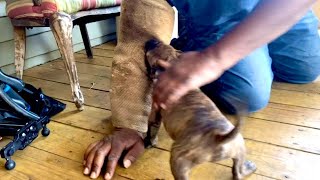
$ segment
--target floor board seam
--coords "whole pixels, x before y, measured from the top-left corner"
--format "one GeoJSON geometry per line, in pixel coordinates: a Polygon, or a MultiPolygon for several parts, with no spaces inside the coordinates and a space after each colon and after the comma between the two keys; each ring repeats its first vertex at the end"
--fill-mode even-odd
{"type": "Polygon", "coordinates": [[[306,153],[315,155],[320,156],[320,153],[312,152],[300,149],[295,148],[282,145],[272,143],[268,142],[261,141],[249,138],[243,138],[246,140],[257,142],[270,145],[279,147],[292,150],[298,151],[306,153]]]}
{"type": "Polygon", "coordinates": [[[87,129],[79,126],[77,126],[70,124],[64,123],[60,121],[57,121],[53,119],[51,121],[56,123],[72,127],[73,128],[79,129],[92,132],[104,135],[109,135],[107,133],[103,133],[98,131],[95,131],[91,129],[87,129]]]}
{"type": "Polygon", "coordinates": [[[111,49],[98,47],[94,47],[94,49],[105,50],[115,51],[113,50],[116,48],[111,49]]]}
{"type": "Polygon", "coordinates": [[[82,162],[71,159],[72,158],[65,157],[61,155],[48,151],[37,147],[32,144],[29,145],[29,146],[38,150],[51,154],[58,156],[62,158],[70,160],[74,162],[76,162],[80,164],[82,164],[82,162]]]}
{"type": "Polygon", "coordinates": [[[259,118],[251,116],[247,116],[250,118],[264,121],[277,123],[282,124],[294,126],[306,128],[310,129],[319,130],[320,130],[320,128],[307,126],[297,124],[293,124],[284,122],[271,120],[269,119],[259,118]]]}
{"type": "MultiPolygon", "coordinates": [[[[113,56],[109,56],[99,55],[94,54],[93,56],[104,57],[113,58],[113,56]]],[[[86,54],[86,52],[81,53],[83,52],[78,52],[78,54],[86,54]]]]}
{"type": "Polygon", "coordinates": [[[287,104],[275,102],[270,101],[270,103],[284,105],[292,106],[302,108],[315,110],[319,110],[320,112],[320,109],[316,108],[301,106],[291,104],[287,104]]]}
{"type": "MultiPolygon", "coordinates": [[[[71,85],[68,83],[58,81],[52,80],[41,78],[35,76],[29,75],[25,75],[25,77],[30,77],[36,79],[47,81],[51,82],[58,83],[66,85],[70,85],[69,86],[71,85]]],[[[90,87],[80,86],[81,88],[90,90],[94,90],[102,92],[110,92],[110,90],[107,90],[97,89],[93,87],[92,88],[90,87]]]]}
{"type": "MultiPolygon", "coordinates": [[[[63,68],[58,68],[53,65],[49,67],[42,67],[42,65],[45,65],[44,64],[36,66],[36,67],[40,68],[54,69],[57,70],[65,70],[63,71],[67,70],[65,68],[61,69],[63,68]]],[[[77,73],[81,75],[82,74],[90,75],[100,77],[110,78],[111,74],[110,76],[105,76],[90,74],[89,73],[77,72],[77,73]]],[[[81,62],[76,61],[76,63],[79,63],[89,65],[87,64],[91,65],[103,67],[109,67],[111,70],[111,66],[104,66],[100,65],[92,64],[81,62]]],[[[55,63],[53,62],[48,62],[49,66],[50,64],[51,63],[55,63]]],[[[32,68],[36,68],[34,67],[33,67],[29,69],[31,70],[32,68]]]]}
{"type": "Polygon", "coordinates": [[[316,92],[310,92],[302,91],[287,89],[277,88],[273,88],[271,89],[281,90],[293,92],[297,92],[304,93],[315,94],[320,95],[320,93],[316,92]]]}

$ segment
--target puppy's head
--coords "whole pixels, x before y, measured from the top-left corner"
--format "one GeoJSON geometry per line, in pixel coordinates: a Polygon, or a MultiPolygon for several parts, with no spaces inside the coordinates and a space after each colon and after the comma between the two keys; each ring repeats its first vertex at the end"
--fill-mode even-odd
{"type": "Polygon", "coordinates": [[[169,66],[171,62],[177,59],[180,53],[175,49],[171,46],[165,44],[160,41],[154,39],[148,40],[145,45],[145,49],[146,55],[145,61],[149,78],[153,80],[155,80],[160,73],[164,71],[169,66]]]}

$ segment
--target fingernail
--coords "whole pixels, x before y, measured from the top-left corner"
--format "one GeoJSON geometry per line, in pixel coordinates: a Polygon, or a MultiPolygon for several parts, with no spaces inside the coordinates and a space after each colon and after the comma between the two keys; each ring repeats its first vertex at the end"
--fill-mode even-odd
{"type": "Polygon", "coordinates": [[[84,167],[86,164],[86,160],[84,160],[83,163],[84,167]]]}
{"type": "Polygon", "coordinates": [[[90,178],[94,179],[97,178],[96,172],[92,172],[90,176],[90,178]]]}
{"type": "Polygon", "coordinates": [[[85,168],[83,173],[86,175],[87,175],[91,172],[89,172],[89,168],[85,167],[87,168],[85,168]]]}
{"type": "Polygon", "coordinates": [[[158,109],[158,105],[155,103],[153,103],[154,108],[157,110],[158,109]]]}
{"type": "Polygon", "coordinates": [[[160,106],[161,108],[165,110],[166,108],[165,104],[161,103],[160,106]]]}
{"type": "Polygon", "coordinates": [[[131,165],[131,161],[129,160],[125,160],[124,162],[124,166],[125,168],[129,168],[131,165]]]}
{"type": "Polygon", "coordinates": [[[105,178],[106,180],[110,180],[111,178],[111,176],[108,172],[105,176],[105,178]]]}

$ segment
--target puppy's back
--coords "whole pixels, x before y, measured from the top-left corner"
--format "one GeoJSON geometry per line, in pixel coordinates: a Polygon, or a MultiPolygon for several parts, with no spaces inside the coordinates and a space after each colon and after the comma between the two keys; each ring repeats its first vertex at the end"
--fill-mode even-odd
{"type": "Polygon", "coordinates": [[[203,93],[198,89],[189,92],[184,96],[168,111],[164,111],[162,114],[162,118],[165,128],[168,133],[174,140],[184,135],[182,134],[188,133],[193,136],[201,134],[207,134],[210,132],[217,135],[225,135],[233,129],[233,126],[225,117],[212,101],[203,93]]]}

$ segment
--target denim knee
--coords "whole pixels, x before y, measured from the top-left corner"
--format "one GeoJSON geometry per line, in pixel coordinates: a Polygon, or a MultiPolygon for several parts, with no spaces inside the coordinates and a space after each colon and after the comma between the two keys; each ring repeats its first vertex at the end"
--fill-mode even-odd
{"type": "Polygon", "coordinates": [[[275,77],[279,80],[291,83],[299,83],[297,84],[309,83],[315,80],[319,76],[320,72],[320,38],[318,32],[318,20],[312,11],[309,11],[300,21],[287,32],[269,44],[269,53],[272,59],[272,67],[275,77]]]}
{"type": "MultiPolygon", "coordinates": [[[[301,70],[301,68],[300,66],[301,73],[300,75],[298,71],[298,73],[290,76],[289,77],[287,72],[287,74],[285,74],[280,71],[276,72],[278,71],[274,70],[275,72],[275,81],[285,82],[289,83],[300,84],[306,84],[314,82],[319,76],[319,72],[305,71],[301,70]]],[[[319,60],[320,62],[320,59],[319,60]]],[[[320,67],[319,68],[320,70],[320,67]]]]}
{"type": "Polygon", "coordinates": [[[271,59],[268,54],[268,47],[261,47],[253,52],[245,58],[239,62],[233,67],[227,71],[216,81],[201,88],[205,94],[215,102],[218,106],[222,110],[233,114],[240,110],[239,108],[245,108],[250,112],[254,112],[259,110],[263,108],[268,104],[270,96],[272,82],[273,78],[273,74],[271,68],[271,59]]]}
{"type": "Polygon", "coordinates": [[[270,98],[271,89],[270,85],[269,88],[267,85],[263,87],[261,86],[242,86],[241,88],[237,89],[229,90],[225,87],[220,92],[214,91],[213,92],[209,85],[202,87],[203,92],[216,103],[216,104],[221,110],[231,114],[235,114],[238,111],[243,109],[244,108],[250,113],[258,111],[266,107],[268,103],[270,98]]]}
{"type": "Polygon", "coordinates": [[[242,94],[241,93],[238,95],[248,98],[246,102],[247,102],[248,110],[250,112],[255,112],[260,110],[266,107],[267,106],[270,99],[271,87],[263,87],[259,86],[261,87],[244,87],[242,94]]]}

